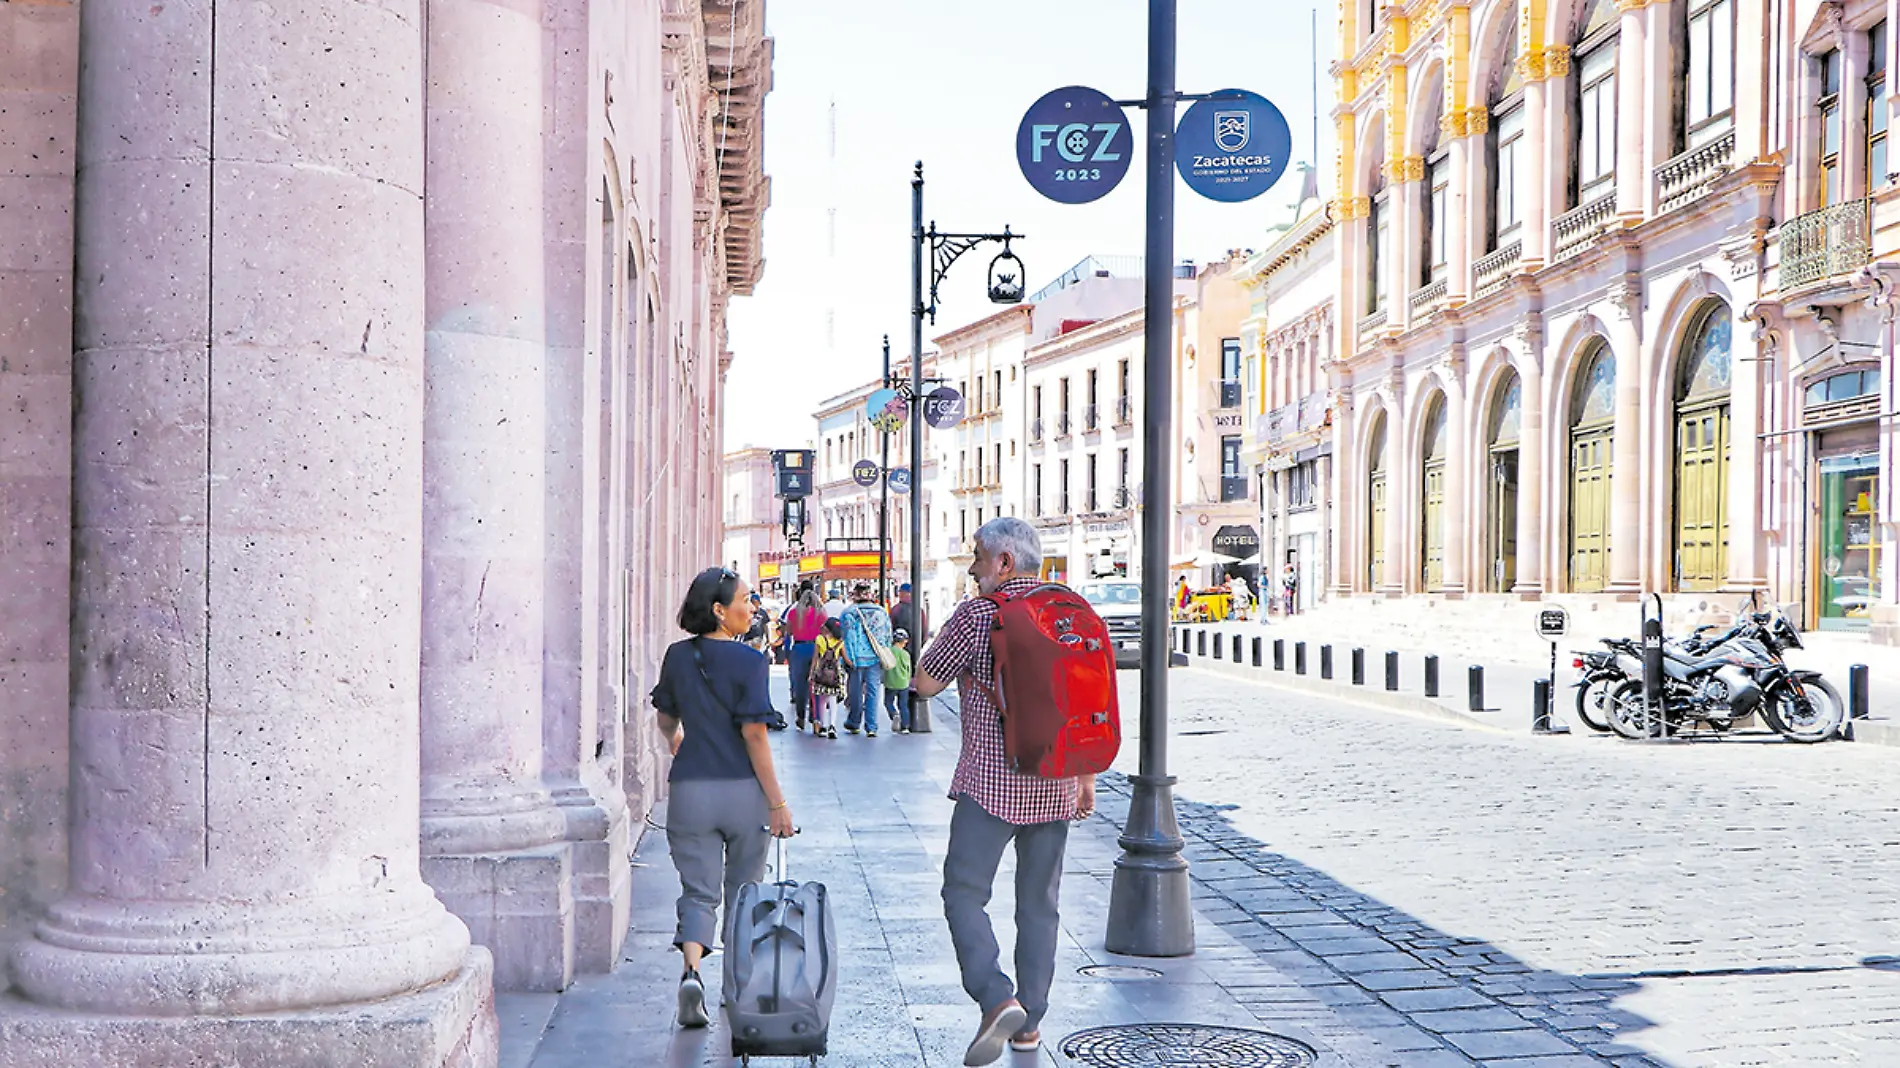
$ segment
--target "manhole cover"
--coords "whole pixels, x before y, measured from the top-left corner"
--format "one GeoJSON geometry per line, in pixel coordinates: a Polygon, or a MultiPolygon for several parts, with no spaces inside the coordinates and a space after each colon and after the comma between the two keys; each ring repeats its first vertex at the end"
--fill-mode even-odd
{"type": "Polygon", "coordinates": [[[1303,1043],[1266,1032],[1215,1026],[1183,1024],[1140,1024],[1087,1029],[1067,1036],[1060,1046],[1065,1056],[1093,1068],[1304,1068],[1313,1064],[1317,1054],[1303,1043]]]}
{"type": "Polygon", "coordinates": [[[1124,965],[1091,965],[1079,968],[1079,973],[1092,978],[1125,980],[1130,979],[1140,980],[1160,978],[1163,973],[1157,970],[1145,967],[1124,965]]]}

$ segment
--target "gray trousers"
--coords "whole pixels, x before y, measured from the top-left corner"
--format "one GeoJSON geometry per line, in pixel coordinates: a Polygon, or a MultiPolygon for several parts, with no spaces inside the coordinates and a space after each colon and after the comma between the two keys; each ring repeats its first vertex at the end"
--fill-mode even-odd
{"type": "Polygon", "coordinates": [[[718,943],[717,915],[722,898],[729,906],[743,883],[763,880],[770,837],[766,827],[769,816],[766,798],[756,778],[728,780],[683,780],[671,782],[667,834],[670,851],[684,890],[678,902],[675,946],[690,942],[709,949],[718,943]]]}
{"type": "Polygon", "coordinates": [[[969,797],[959,797],[953,814],[942,895],[964,988],[986,1014],[1011,998],[1017,998],[1029,1014],[1024,1030],[1037,1030],[1047,1009],[1060,930],[1059,889],[1069,824],[1064,821],[1015,826],[991,815],[969,797]],[[1016,984],[1001,970],[999,945],[986,910],[1003,851],[1013,840],[1016,850],[1016,984]]]}

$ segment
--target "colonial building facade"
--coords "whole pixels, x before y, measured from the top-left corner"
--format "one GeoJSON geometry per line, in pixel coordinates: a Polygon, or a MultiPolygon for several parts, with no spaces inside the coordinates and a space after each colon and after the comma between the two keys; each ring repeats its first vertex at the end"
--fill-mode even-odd
{"type": "Polygon", "coordinates": [[[1243,377],[1249,418],[1243,456],[1259,487],[1263,567],[1270,587],[1291,563],[1300,579],[1295,591],[1301,608],[1325,602],[1337,578],[1333,569],[1337,531],[1334,491],[1335,445],[1332,432],[1335,392],[1329,371],[1335,361],[1337,266],[1335,258],[1337,231],[1327,211],[1316,209],[1296,221],[1272,246],[1250,258],[1237,276],[1250,293],[1249,314],[1241,328],[1241,344],[1247,355],[1243,377]]]}
{"type": "Polygon", "coordinates": [[[497,1058],[492,988],[551,990],[616,965],[629,920],[629,842],[664,787],[665,760],[645,701],[689,575],[717,560],[726,302],[760,277],[762,105],[772,74],[762,0],[631,0],[602,4],[158,5],[89,11],[56,2],[0,6],[0,174],[25,176],[0,225],[0,501],[0,738],[0,1031],[0,1065],[279,1063],[292,1045],[334,1064],[491,1066],[497,1058]]]}
{"type": "Polygon", "coordinates": [[[1675,612],[1696,614],[1759,591],[1795,609],[1810,626],[1866,628],[1896,638],[1891,267],[1875,261],[1896,243],[1886,137],[1894,103],[1890,4],[1740,0],[1498,0],[1470,5],[1423,0],[1398,6],[1350,2],[1340,12],[1339,96],[1338,261],[1335,584],[1341,593],[1549,596],[1666,594],[1675,612]]]}

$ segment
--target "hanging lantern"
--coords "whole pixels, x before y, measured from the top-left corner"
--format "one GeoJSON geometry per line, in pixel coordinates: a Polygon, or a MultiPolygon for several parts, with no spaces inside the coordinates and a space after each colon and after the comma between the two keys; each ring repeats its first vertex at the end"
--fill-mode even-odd
{"type": "Polygon", "coordinates": [[[1021,260],[1010,251],[1009,243],[1011,236],[1006,226],[1003,239],[1003,249],[991,262],[989,269],[989,297],[994,304],[1015,304],[1023,301],[1025,271],[1021,260]]]}

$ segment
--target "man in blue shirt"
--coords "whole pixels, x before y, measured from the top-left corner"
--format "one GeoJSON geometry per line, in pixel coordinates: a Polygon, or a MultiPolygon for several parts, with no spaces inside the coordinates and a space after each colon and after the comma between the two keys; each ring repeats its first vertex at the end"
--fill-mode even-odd
{"type": "Polygon", "coordinates": [[[877,654],[878,644],[888,649],[893,632],[888,613],[875,601],[869,584],[861,583],[853,588],[853,604],[842,612],[840,618],[844,634],[845,656],[850,669],[847,688],[847,733],[857,735],[861,722],[867,737],[876,737],[881,694],[883,666],[877,654]]]}

